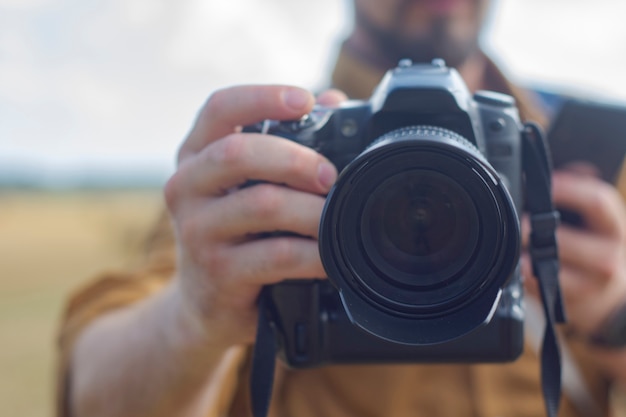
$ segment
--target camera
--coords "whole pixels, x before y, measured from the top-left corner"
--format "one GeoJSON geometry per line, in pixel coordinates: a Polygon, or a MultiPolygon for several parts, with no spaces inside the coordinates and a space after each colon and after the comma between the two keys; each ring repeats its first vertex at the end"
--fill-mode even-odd
{"type": "Polygon", "coordinates": [[[485,90],[472,95],[457,72],[438,59],[429,64],[415,64],[405,59],[388,71],[368,101],[349,101],[335,108],[318,107],[298,121],[267,121],[246,129],[285,137],[319,151],[335,164],[341,174],[328,195],[320,222],[319,250],[328,279],[290,280],[263,288],[262,296],[266,298],[267,314],[277,340],[279,356],[292,367],[307,367],[331,363],[432,362],[502,362],[515,360],[523,350],[523,294],[519,267],[520,235],[519,214],[522,208],[522,126],[513,97],[485,90]]]}

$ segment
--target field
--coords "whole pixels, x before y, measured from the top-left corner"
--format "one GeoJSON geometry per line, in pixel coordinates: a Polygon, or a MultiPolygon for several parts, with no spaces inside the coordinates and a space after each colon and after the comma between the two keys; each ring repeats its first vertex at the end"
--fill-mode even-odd
{"type": "Polygon", "coordinates": [[[159,191],[14,192],[0,190],[0,416],[36,417],[51,416],[53,412],[53,384],[55,361],[55,334],[63,302],[70,290],[103,269],[124,266],[134,261],[139,249],[142,235],[156,217],[162,205],[159,191]]]}

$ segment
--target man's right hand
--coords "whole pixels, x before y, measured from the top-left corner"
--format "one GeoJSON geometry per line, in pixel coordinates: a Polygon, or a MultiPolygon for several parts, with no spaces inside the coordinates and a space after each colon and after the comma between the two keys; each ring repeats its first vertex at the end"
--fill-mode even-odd
{"type": "Polygon", "coordinates": [[[173,284],[179,294],[181,314],[200,325],[213,346],[227,347],[236,344],[253,342],[256,321],[256,300],[262,286],[290,278],[312,278],[325,276],[317,247],[318,227],[325,196],[337,177],[336,168],[325,158],[311,149],[283,138],[255,133],[241,133],[241,127],[267,119],[285,120],[296,119],[311,111],[315,98],[305,90],[284,86],[241,86],[221,90],[213,94],[201,110],[194,126],[179,151],[178,168],[165,187],[165,197],[175,229],[178,255],[177,277],[173,284]],[[284,236],[256,238],[261,232],[288,231],[304,237],[284,236]],[[240,187],[249,180],[263,181],[250,187],[240,187]]]}
{"type": "MultiPolygon", "coordinates": [[[[165,196],[175,230],[177,257],[177,274],[168,286],[141,300],[102,314],[82,330],[71,350],[71,391],[68,405],[72,415],[106,417],[136,415],[159,417],[178,415],[206,415],[207,409],[218,409],[213,396],[220,390],[231,360],[237,359],[226,352],[229,347],[252,341],[255,329],[256,299],[262,286],[292,277],[301,278],[324,277],[324,272],[319,257],[316,238],[324,197],[337,175],[334,167],[322,156],[310,149],[285,139],[260,134],[240,133],[240,127],[267,119],[296,119],[310,111],[315,99],[305,90],[283,86],[248,86],[227,89],[215,93],[202,109],[193,128],[180,150],[177,170],[165,187],[165,196]],[[289,231],[303,237],[280,236],[258,239],[259,232],[289,231]],[[250,179],[261,181],[252,186],[241,188],[250,179]]],[[[239,348],[228,352],[236,354],[239,348]]]]}

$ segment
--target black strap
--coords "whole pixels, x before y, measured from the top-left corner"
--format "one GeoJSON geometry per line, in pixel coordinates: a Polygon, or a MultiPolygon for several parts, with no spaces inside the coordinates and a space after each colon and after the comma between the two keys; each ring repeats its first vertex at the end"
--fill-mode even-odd
{"type": "Polygon", "coordinates": [[[269,297],[268,292],[270,287],[264,287],[261,292],[258,301],[258,325],[252,360],[250,387],[252,412],[254,417],[266,417],[268,413],[271,400],[275,368],[276,354],[277,347],[275,334],[271,322],[269,297]]]}
{"type": "Polygon", "coordinates": [[[530,251],[534,275],[537,277],[546,319],[546,325],[541,354],[542,389],[548,417],[557,417],[561,394],[561,358],[555,324],[565,322],[565,315],[558,278],[559,267],[556,231],[559,221],[559,214],[552,203],[551,182],[551,165],[548,147],[538,127],[531,124],[526,124],[523,136],[523,156],[526,185],[526,208],[530,213],[531,226],[530,251]]]}
{"type": "MultiPolygon", "coordinates": [[[[526,124],[522,138],[524,170],[526,185],[526,208],[530,213],[531,224],[530,251],[534,274],[538,279],[546,320],[546,325],[541,354],[541,367],[542,389],[548,417],[557,417],[561,394],[561,357],[554,323],[565,323],[565,317],[558,277],[559,266],[556,237],[556,231],[559,221],[559,215],[552,202],[551,183],[551,165],[548,147],[539,128],[531,124],[526,124]]],[[[259,311],[257,332],[253,355],[250,386],[251,392],[252,412],[254,417],[266,417],[270,406],[275,365],[276,345],[276,337],[271,318],[269,294],[270,287],[265,287],[261,292],[258,302],[259,311]]]]}

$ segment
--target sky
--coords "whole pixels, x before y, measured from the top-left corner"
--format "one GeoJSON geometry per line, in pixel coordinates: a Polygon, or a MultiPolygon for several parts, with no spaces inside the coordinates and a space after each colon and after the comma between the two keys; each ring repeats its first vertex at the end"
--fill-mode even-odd
{"type": "MultiPolygon", "coordinates": [[[[323,86],[339,40],[347,33],[348,1],[341,0],[0,0],[0,183],[9,179],[52,187],[70,187],[95,181],[119,184],[147,179],[161,184],[173,171],[176,150],[188,131],[200,106],[214,90],[230,85],[246,83],[283,83],[315,88],[323,86]]],[[[626,0],[498,0],[489,27],[483,38],[483,45],[512,78],[524,84],[544,86],[626,102],[626,0]]]]}

